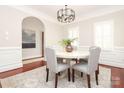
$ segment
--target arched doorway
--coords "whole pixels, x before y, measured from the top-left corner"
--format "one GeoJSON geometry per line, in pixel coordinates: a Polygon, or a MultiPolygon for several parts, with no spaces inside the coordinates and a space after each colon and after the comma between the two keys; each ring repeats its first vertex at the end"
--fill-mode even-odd
{"type": "Polygon", "coordinates": [[[39,58],[44,56],[44,33],[45,29],[44,25],[42,21],[35,17],[27,17],[23,19],[22,26],[22,59],[25,60],[35,58],[39,58]]]}

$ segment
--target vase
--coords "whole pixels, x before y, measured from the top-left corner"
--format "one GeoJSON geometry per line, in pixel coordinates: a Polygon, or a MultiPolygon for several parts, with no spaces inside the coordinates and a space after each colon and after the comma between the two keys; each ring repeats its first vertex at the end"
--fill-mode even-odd
{"type": "Polygon", "coordinates": [[[66,52],[72,52],[73,50],[73,48],[71,44],[69,46],[68,44],[65,48],[66,52]]]}

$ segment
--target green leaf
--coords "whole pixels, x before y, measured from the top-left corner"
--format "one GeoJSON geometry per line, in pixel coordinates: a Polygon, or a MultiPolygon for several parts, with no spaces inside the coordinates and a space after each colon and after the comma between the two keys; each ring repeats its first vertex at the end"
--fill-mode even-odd
{"type": "Polygon", "coordinates": [[[71,44],[73,42],[78,38],[74,38],[72,39],[61,39],[63,40],[59,41],[60,45],[64,47],[71,44]]]}

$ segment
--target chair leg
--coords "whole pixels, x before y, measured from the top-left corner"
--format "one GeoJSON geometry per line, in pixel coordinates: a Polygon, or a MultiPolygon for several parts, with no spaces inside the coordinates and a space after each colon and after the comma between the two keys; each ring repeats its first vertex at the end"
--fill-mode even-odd
{"type": "Polygon", "coordinates": [[[46,69],[47,74],[46,78],[46,82],[48,82],[49,73],[49,69],[47,67],[46,69]]]}
{"type": "Polygon", "coordinates": [[[83,72],[81,72],[81,77],[83,77],[83,72]]]}
{"type": "Polygon", "coordinates": [[[0,83],[0,88],[2,88],[1,81],[0,83]]]}
{"type": "Polygon", "coordinates": [[[78,60],[76,58],[76,63],[78,63],[78,60]]]}
{"type": "Polygon", "coordinates": [[[98,86],[98,71],[95,71],[96,83],[98,86]]]}
{"type": "Polygon", "coordinates": [[[99,75],[99,64],[97,68],[97,72],[99,75]]]}
{"type": "Polygon", "coordinates": [[[73,68],[72,71],[72,79],[73,83],[75,80],[75,76],[74,73],[75,75],[75,70],[73,68]]]}
{"type": "Polygon", "coordinates": [[[59,71],[58,73],[59,77],[61,74],[59,71]]]}
{"type": "Polygon", "coordinates": [[[70,68],[68,68],[68,81],[70,81],[70,68]]]}
{"type": "Polygon", "coordinates": [[[58,73],[56,73],[55,76],[55,88],[57,88],[58,80],[58,73]]]}
{"type": "Polygon", "coordinates": [[[90,79],[90,75],[87,74],[87,76],[88,88],[91,88],[90,79]]]}

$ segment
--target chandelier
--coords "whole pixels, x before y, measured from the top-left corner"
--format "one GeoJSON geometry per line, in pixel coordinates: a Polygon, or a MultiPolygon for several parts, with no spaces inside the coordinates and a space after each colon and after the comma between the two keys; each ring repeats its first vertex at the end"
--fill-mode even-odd
{"type": "Polygon", "coordinates": [[[69,8],[68,9],[66,4],[64,9],[62,9],[58,10],[57,13],[57,18],[59,22],[65,23],[69,23],[75,20],[75,11],[69,8]]]}

